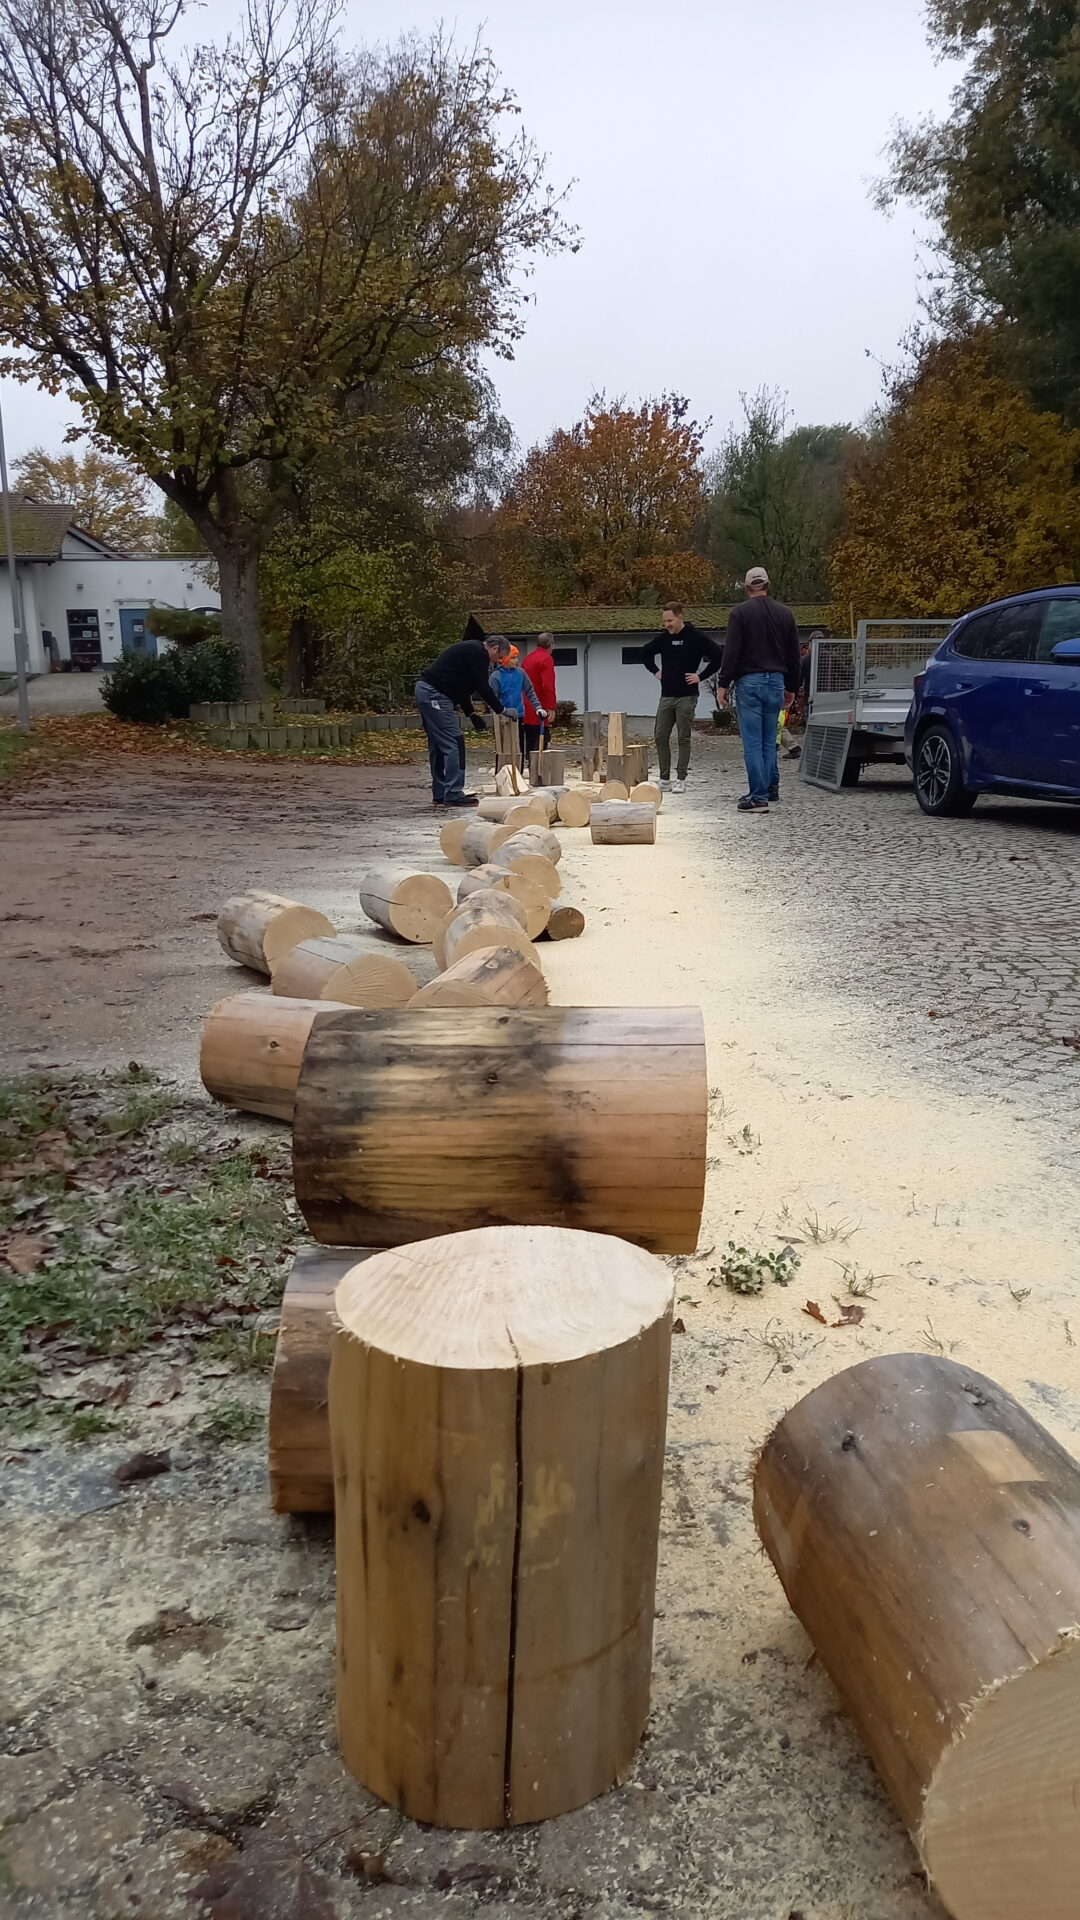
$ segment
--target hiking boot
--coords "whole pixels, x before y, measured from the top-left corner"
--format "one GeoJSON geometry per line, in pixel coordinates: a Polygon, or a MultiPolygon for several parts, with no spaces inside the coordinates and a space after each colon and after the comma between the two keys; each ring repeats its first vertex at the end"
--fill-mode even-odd
{"type": "Polygon", "coordinates": [[[770,787],[768,791],[768,798],[771,804],[779,802],[780,796],[779,785],[777,784],[770,787]]]}

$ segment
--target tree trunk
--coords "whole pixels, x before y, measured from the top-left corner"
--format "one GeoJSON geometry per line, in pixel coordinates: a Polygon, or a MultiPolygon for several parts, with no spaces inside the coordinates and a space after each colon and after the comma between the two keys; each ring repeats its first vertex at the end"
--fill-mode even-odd
{"type": "Polygon", "coordinates": [[[300,697],[308,693],[314,684],[319,664],[320,647],[318,635],[308,617],[299,613],[293,615],[288,638],[285,677],[285,690],[290,697],[300,697]]]}
{"type": "MultiPolygon", "coordinates": [[[[570,1811],[627,1777],[648,1712],[672,1307],[672,1277],[660,1262],[617,1239],[548,1229],[496,1227],[433,1240],[357,1264],[338,1285],[328,1398],[336,1498],[338,1729],[344,1763],[367,1788],[417,1821],[476,1829],[528,1824],[570,1811]]],[[[434,1010],[412,1018],[424,1030],[444,1017],[434,1010]]]]}
{"type": "Polygon", "coordinates": [[[266,681],[262,650],[259,596],[259,554],[257,545],[246,535],[230,535],[218,533],[214,554],[218,566],[222,608],[222,636],[238,647],[242,661],[244,698],[258,701],[266,696],[266,681]]]}
{"type": "Polygon", "coordinates": [[[1074,1920],[1080,1872],[1076,1784],[1080,1771],[1080,1467],[1001,1387],[965,1366],[923,1353],[872,1358],[835,1376],[791,1408],[764,1445],[754,1477],[755,1524],[792,1604],[864,1739],[945,1905],[960,1920],[1074,1920]]]}

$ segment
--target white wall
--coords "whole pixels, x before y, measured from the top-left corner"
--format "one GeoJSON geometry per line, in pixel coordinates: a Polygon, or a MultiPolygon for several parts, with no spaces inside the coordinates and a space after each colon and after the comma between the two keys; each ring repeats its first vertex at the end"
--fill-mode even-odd
{"type": "MultiPolygon", "coordinates": [[[[74,609],[97,611],[104,664],[117,660],[122,652],[119,609],[147,610],[153,603],[192,607],[218,607],[221,597],[201,576],[198,562],[171,558],[117,558],[86,553],[78,557],[64,557],[52,564],[20,565],[18,570],[23,589],[30,672],[39,673],[48,669],[40,637],[42,628],[50,629],[57,639],[62,659],[69,658],[67,612],[74,609]]],[[[6,567],[0,566],[0,670],[14,670],[13,622],[6,567]]]]}
{"type": "MultiPolygon", "coordinates": [[[[584,658],[585,643],[570,636],[555,636],[555,648],[576,646],[578,663],[576,667],[556,666],[557,693],[559,698],[573,700],[579,711],[624,712],[627,716],[640,721],[652,720],[660,694],[659,685],[640,662],[623,664],[623,647],[640,647],[649,635],[594,636],[590,644],[588,658],[588,686],[586,695],[584,658]]],[[[700,718],[711,717],[714,703],[711,693],[703,689],[699,697],[697,713],[700,718]]]]}

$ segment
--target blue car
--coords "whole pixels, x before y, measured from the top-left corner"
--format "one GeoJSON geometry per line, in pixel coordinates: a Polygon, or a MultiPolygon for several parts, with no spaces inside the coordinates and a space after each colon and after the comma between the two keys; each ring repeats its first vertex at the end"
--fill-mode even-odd
{"type": "Polygon", "coordinates": [[[960,620],[914,681],[914,696],[905,729],[905,757],[914,774],[916,796],[924,812],[938,816],[967,814],[982,791],[1080,802],[1080,584],[1016,595],[969,613],[960,620]]]}

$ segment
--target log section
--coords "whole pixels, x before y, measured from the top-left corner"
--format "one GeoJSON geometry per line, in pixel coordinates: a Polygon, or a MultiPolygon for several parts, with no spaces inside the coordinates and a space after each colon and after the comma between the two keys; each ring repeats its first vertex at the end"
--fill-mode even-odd
{"type": "Polygon", "coordinates": [[[514,827],[505,823],[491,822],[481,819],[473,819],[466,828],[462,838],[461,846],[464,863],[467,868],[474,867],[487,863],[500,846],[514,834],[514,827]]]}
{"type": "MultiPolygon", "coordinates": [[[[511,848],[515,851],[530,851],[540,853],[555,865],[561,860],[562,847],[558,835],[547,826],[533,823],[513,828],[507,840],[500,843],[497,854],[501,854],[504,848],[511,848]]],[[[500,864],[499,860],[493,857],[493,864],[500,864]]]]}
{"type": "Polygon", "coordinates": [[[535,824],[546,830],[550,819],[550,806],[546,796],[536,795],[525,798],[519,798],[516,804],[507,811],[504,822],[513,832],[535,824]]]}
{"type": "Polygon", "coordinates": [[[413,872],[407,868],[387,866],[370,870],[360,882],[360,903],[367,917],[404,940],[420,944],[431,944],[436,929],[452,906],[452,897],[444,881],[433,875],[413,872]]]}
{"type": "Polygon", "coordinates": [[[999,1386],[964,1366],[925,1354],[899,1354],[866,1361],[838,1375],[803,1399],[775,1428],[758,1462],[753,1496],[757,1527],[791,1602],[845,1702],[917,1844],[936,1891],[957,1920],[1075,1920],[1080,1882],[1080,1821],[1075,1803],[1080,1751],[1080,1466],[999,1386]]]}
{"type": "Polygon", "coordinates": [[[603,795],[604,803],[622,801],[626,801],[629,797],[628,789],[624,782],[616,778],[605,780],[603,795]]]}
{"type": "Polygon", "coordinates": [[[649,781],[643,781],[634,786],[629,797],[633,802],[652,805],[659,811],[663,803],[663,792],[657,784],[649,781]]]}
{"type": "MultiPolygon", "coordinates": [[[[462,842],[468,826],[472,824],[472,816],[464,816],[448,822],[440,829],[439,839],[441,849],[446,859],[453,865],[461,867],[466,865],[462,851],[462,842]]],[[[480,803],[481,810],[484,803],[480,803]]]]}
{"type": "Polygon", "coordinates": [[[446,923],[441,936],[444,968],[449,968],[468,954],[482,947],[498,944],[514,948],[539,968],[540,963],[535,954],[526,928],[524,908],[509,895],[498,893],[473,895],[446,923]]]}
{"type": "Polygon", "coordinates": [[[579,828],[588,824],[593,802],[588,793],[580,788],[568,788],[560,797],[558,803],[558,815],[561,822],[568,827],[579,828]]]}
{"type": "Polygon", "coordinates": [[[673,1284],[660,1262],[612,1238],[533,1228],[494,1228],[416,1244],[369,1260],[346,1276],[337,1289],[329,1400],[337,1504],[338,1728],[344,1762],[366,1787],[414,1819],[481,1830],[543,1820],[581,1805],[626,1776],[647,1715],[673,1284]]]}
{"type": "Polygon", "coordinates": [[[334,1511],[334,1491],[328,1408],[328,1392],[334,1292],[338,1284],[351,1269],[371,1256],[372,1249],[352,1248],[333,1249],[307,1248],[296,1253],[283,1298],[271,1385],[268,1428],[269,1474],[273,1510],[278,1513],[334,1511]]]}
{"type": "Polygon", "coordinates": [[[548,939],[556,941],[581,936],[585,927],[585,916],[582,910],[571,904],[552,905],[543,933],[548,939]]]}
{"type": "Polygon", "coordinates": [[[503,870],[517,873],[533,887],[547,894],[549,899],[555,900],[562,888],[556,864],[544,855],[529,848],[508,844],[499,849],[491,862],[503,870]]]}
{"type": "Polygon", "coordinates": [[[605,736],[604,717],[601,712],[589,711],[582,714],[582,739],[581,770],[583,780],[594,778],[601,772],[603,764],[605,736]]]}
{"type": "Polygon", "coordinates": [[[606,845],[651,844],[655,843],[657,815],[655,806],[630,802],[608,804],[602,803],[593,807],[590,819],[590,832],[593,843],[606,845]]]}
{"type": "Polygon", "coordinates": [[[548,987],[541,970],[520,949],[502,943],[504,929],[491,928],[487,934],[492,944],[471,949],[412,997],[409,1006],[478,1007],[494,1005],[521,1006],[545,1006],[548,1001],[548,987]]]}
{"type": "Polygon", "coordinates": [[[524,932],[527,920],[526,908],[507,891],[494,889],[484,889],[470,895],[451,910],[438,930],[433,945],[433,955],[440,970],[447,964],[447,935],[452,924],[460,920],[470,926],[481,923],[516,928],[524,932]]]}
{"type": "Polygon", "coordinates": [[[272,993],[292,998],[333,999],[342,1004],[373,1008],[404,1007],[425,979],[416,977],[418,969],[391,955],[373,954],[368,943],[354,937],[338,936],[332,939],[305,940],[276,963],[272,978],[272,993]]]}
{"type": "Polygon", "coordinates": [[[478,891],[506,892],[525,910],[525,926],[530,938],[535,939],[546,925],[551,912],[551,900],[547,894],[515,871],[487,865],[466,872],[459,885],[457,899],[458,906],[478,891]]]}
{"type": "Polygon", "coordinates": [[[696,1245],[704,1189],[707,1092],[703,1024],[697,1009],[552,1008],[428,1012],[420,1023],[410,1009],[380,1013],[352,1010],[319,1018],[305,1052],[294,1121],[294,1169],[297,1198],[313,1236],[323,1243],[392,1245],[430,1233],[500,1222],[563,1225],[614,1233],[660,1252],[690,1252],[696,1245]]]}
{"type": "Polygon", "coordinates": [[[536,785],[559,787],[565,782],[566,753],[564,749],[549,748],[540,751],[538,758],[539,777],[536,785]]]}
{"type": "Polygon", "coordinates": [[[335,936],[336,929],[326,916],[287,898],[258,890],[253,890],[226,900],[217,922],[218,939],[226,954],[238,964],[269,975],[275,962],[300,941],[317,936],[335,936]]]}
{"type": "Polygon", "coordinates": [[[606,746],[608,756],[621,756],[625,751],[625,714],[613,712],[607,716],[607,727],[606,746]]]}
{"type": "Polygon", "coordinates": [[[314,1000],[289,1000],[258,991],[226,997],[214,1005],[203,1026],[200,1049],[200,1075],[210,1097],[228,1106],[291,1122],[302,1056],[316,1015],[336,1008],[336,1003],[314,1000]]]}

